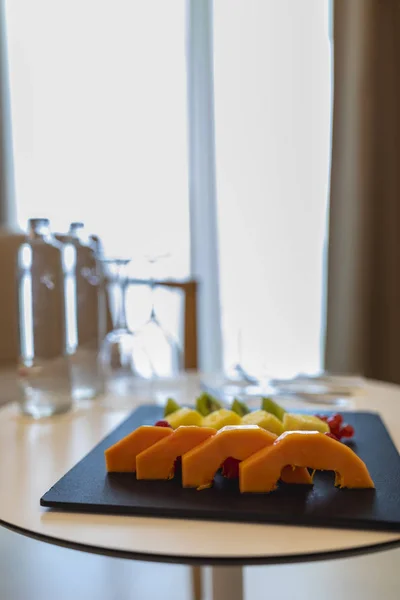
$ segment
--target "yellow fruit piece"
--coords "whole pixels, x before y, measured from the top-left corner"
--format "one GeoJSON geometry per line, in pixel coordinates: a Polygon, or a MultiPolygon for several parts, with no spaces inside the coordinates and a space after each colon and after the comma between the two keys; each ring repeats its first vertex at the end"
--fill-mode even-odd
{"type": "Polygon", "coordinates": [[[193,425],[198,426],[202,426],[203,417],[196,410],[184,407],[172,413],[165,417],[165,420],[170,424],[173,429],[176,429],[181,426],[191,426],[193,425]]]}
{"type": "Polygon", "coordinates": [[[282,422],[275,416],[268,412],[263,410],[258,410],[247,414],[242,417],[242,424],[249,424],[256,425],[279,436],[284,430],[282,422]]]}
{"type": "Polygon", "coordinates": [[[226,426],[232,426],[241,424],[241,417],[236,413],[230,410],[226,409],[221,409],[211,413],[202,419],[202,426],[207,427],[211,427],[218,430],[226,426]]]}
{"type": "Polygon", "coordinates": [[[328,433],[330,432],[330,428],[328,424],[316,416],[314,415],[302,415],[305,421],[315,426],[315,430],[320,432],[323,433],[328,433]]]}
{"type": "Polygon", "coordinates": [[[313,415],[296,414],[290,413],[285,413],[283,421],[283,431],[317,431],[321,433],[331,432],[330,431],[329,425],[317,417],[313,415]]]}

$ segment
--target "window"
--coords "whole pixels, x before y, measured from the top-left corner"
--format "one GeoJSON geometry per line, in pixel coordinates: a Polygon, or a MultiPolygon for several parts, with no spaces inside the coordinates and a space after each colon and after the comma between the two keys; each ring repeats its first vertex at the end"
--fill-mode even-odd
{"type": "Polygon", "coordinates": [[[319,0],[247,0],[215,0],[214,5],[214,60],[217,186],[223,335],[226,366],[241,359],[247,370],[282,376],[302,370],[315,371],[321,367],[321,342],[323,267],[329,171],[331,106],[331,52],[328,31],[328,2],[319,0]]]}
{"type": "MultiPolygon", "coordinates": [[[[18,218],[23,227],[30,216],[49,216],[54,230],[64,230],[71,220],[81,220],[102,237],[109,253],[134,255],[171,253],[167,275],[178,277],[201,273],[204,294],[200,301],[202,354],[218,364],[219,346],[215,332],[219,329],[218,278],[210,266],[219,261],[225,367],[241,358],[248,370],[282,376],[297,370],[317,370],[321,364],[323,265],[328,189],[331,107],[331,51],[328,30],[329,0],[213,0],[117,0],[6,0],[18,218]],[[213,236],[215,210],[213,187],[214,167],[210,150],[214,145],[213,112],[215,116],[218,246],[213,236]],[[212,69],[208,65],[212,24],[215,107],[212,106],[212,69]],[[192,219],[189,227],[189,180],[190,190],[201,189],[195,202],[190,196],[192,219]],[[205,231],[213,243],[203,243],[205,231]],[[237,348],[240,337],[242,358],[237,348]]],[[[135,296],[135,312],[149,304],[135,296]]]]}
{"type": "Polygon", "coordinates": [[[171,253],[168,276],[183,277],[189,274],[189,219],[187,157],[187,124],[185,36],[185,0],[117,0],[7,0],[6,5],[18,220],[23,228],[30,216],[50,217],[53,230],[64,231],[71,220],[84,220],[92,232],[100,234],[110,253],[141,256],[147,253],[171,253]]]}

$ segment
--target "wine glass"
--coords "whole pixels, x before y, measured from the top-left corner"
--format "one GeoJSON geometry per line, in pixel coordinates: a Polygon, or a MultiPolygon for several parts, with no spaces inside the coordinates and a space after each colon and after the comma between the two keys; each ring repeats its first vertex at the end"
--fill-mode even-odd
{"type": "Polygon", "coordinates": [[[112,292],[114,309],[113,328],[105,337],[101,345],[99,356],[100,365],[109,390],[119,395],[124,395],[131,391],[133,379],[139,375],[135,367],[134,358],[134,334],[128,327],[126,315],[126,292],[128,284],[127,269],[131,259],[125,258],[107,258],[101,257],[104,272],[109,280],[110,292],[112,292]]]}
{"type": "Polygon", "coordinates": [[[169,254],[161,254],[157,255],[147,255],[145,258],[150,266],[150,287],[151,305],[149,317],[143,327],[135,331],[136,341],[144,353],[147,357],[150,364],[150,370],[149,377],[153,379],[155,378],[176,376],[182,369],[182,351],[180,346],[175,338],[161,323],[156,313],[155,302],[155,290],[157,283],[154,273],[154,269],[157,262],[170,256],[169,254]]]}
{"type": "Polygon", "coordinates": [[[243,387],[252,386],[258,385],[259,382],[257,378],[249,373],[243,366],[242,341],[242,332],[240,328],[237,333],[237,361],[228,368],[225,374],[225,380],[228,385],[235,385],[239,387],[243,387]]]}
{"type": "Polygon", "coordinates": [[[234,330],[233,336],[229,328],[224,330],[224,338],[226,354],[224,363],[228,365],[220,372],[204,374],[201,381],[201,388],[226,404],[226,406],[230,406],[234,399],[238,399],[255,408],[259,407],[261,394],[261,381],[254,375],[249,372],[243,365],[243,345],[242,328],[234,330]]]}

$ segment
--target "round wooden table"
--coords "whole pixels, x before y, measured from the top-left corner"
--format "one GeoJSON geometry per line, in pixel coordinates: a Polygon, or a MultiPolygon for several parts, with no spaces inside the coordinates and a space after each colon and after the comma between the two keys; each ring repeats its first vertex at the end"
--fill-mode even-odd
{"type": "MultiPolygon", "coordinates": [[[[127,416],[135,406],[135,400],[122,406],[120,402],[109,399],[94,401],[67,414],[40,421],[33,421],[21,416],[13,403],[0,409],[0,476],[2,483],[0,494],[0,523],[18,532],[49,542],[82,550],[133,559],[164,560],[182,563],[214,566],[214,597],[220,600],[224,593],[232,600],[241,598],[241,566],[248,565],[325,559],[375,551],[400,544],[399,533],[257,524],[234,523],[127,516],[69,513],[63,513],[41,508],[39,504],[40,497],[64,474],[127,416]]],[[[400,448],[400,387],[387,384],[368,383],[365,394],[353,399],[347,408],[351,410],[372,410],[380,413],[398,449],[400,448]]],[[[185,386],[180,401],[188,394],[186,402],[192,402],[199,382],[192,378],[190,386],[185,386]]]]}

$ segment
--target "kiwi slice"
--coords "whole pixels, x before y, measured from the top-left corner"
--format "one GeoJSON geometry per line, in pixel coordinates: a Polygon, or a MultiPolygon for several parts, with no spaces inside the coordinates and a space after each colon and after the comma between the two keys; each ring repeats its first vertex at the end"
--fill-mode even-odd
{"type": "Polygon", "coordinates": [[[269,397],[263,397],[262,399],[262,403],[261,408],[267,412],[275,416],[280,420],[283,421],[284,416],[286,412],[285,409],[269,397]]]}
{"type": "Polygon", "coordinates": [[[204,417],[215,411],[216,411],[222,408],[222,404],[214,397],[210,394],[204,391],[196,400],[196,410],[204,417]]]}
{"type": "Polygon", "coordinates": [[[240,399],[235,398],[232,404],[231,409],[232,411],[236,413],[240,416],[242,417],[250,412],[250,410],[246,404],[242,401],[238,400],[240,399]]]}
{"type": "Polygon", "coordinates": [[[175,412],[181,408],[179,404],[172,398],[168,398],[164,409],[164,417],[165,417],[175,412]]]}

